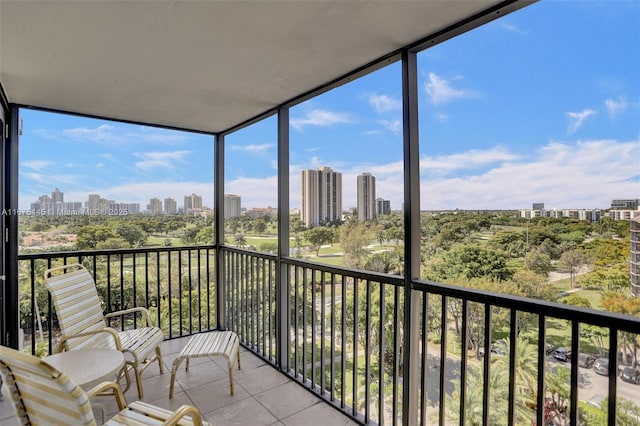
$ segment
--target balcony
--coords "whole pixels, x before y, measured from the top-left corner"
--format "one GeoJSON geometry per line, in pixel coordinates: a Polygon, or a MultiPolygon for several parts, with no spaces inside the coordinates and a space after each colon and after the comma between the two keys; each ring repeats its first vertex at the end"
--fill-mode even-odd
{"type": "MultiPolygon", "coordinates": [[[[107,306],[117,309],[135,304],[148,306],[166,335],[165,363],[169,364],[191,334],[220,327],[234,330],[242,338],[244,370],[235,378],[241,390],[236,397],[227,397],[222,370],[212,373],[205,363],[189,374],[203,374],[179,382],[185,393],[175,401],[188,398],[215,422],[238,410],[258,416],[266,425],[280,420],[285,424],[307,424],[314,419],[335,418],[337,423],[386,424],[444,424],[461,418],[493,424],[551,424],[550,419],[576,425],[589,400],[608,398],[608,424],[616,424],[616,416],[625,416],[627,404],[638,405],[636,385],[619,380],[616,367],[601,375],[579,364],[579,355],[587,333],[597,333],[609,349],[638,333],[640,321],[630,317],[429,282],[413,281],[411,322],[407,325],[402,277],[318,265],[298,259],[280,259],[283,272],[278,274],[277,257],[246,250],[197,246],[176,248],[30,254],[19,256],[25,286],[31,290],[20,299],[32,314],[22,317],[26,349],[41,354],[49,353],[57,337],[56,321],[41,283],[44,268],[64,263],[81,262],[92,270],[107,306]],[[547,342],[549,329],[560,326],[571,330],[567,357],[561,361],[547,342]],[[282,392],[292,391],[287,407],[277,407],[282,392]],[[503,339],[493,337],[499,326],[509,330],[503,339]],[[320,417],[315,411],[326,410],[329,417],[320,417]],[[216,285],[215,276],[222,277],[223,285],[216,285]],[[211,392],[192,392],[206,386],[211,392]],[[414,413],[404,407],[413,402],[414,413]]],[[[153,391],[147,399],[167,405],[169,374],[144,376],[153,391]]],[[[609,366],[628,362],[615,351],[608,351],[609,366]]],[[[136,324],[121,322],[112,326],[130,327],[136,324]]]]}
{"type": "MultiPolygon", "coordinates": [[[[241,349],[242,370],[234,372],[235,386],[234,396],[229,395],[227,367],[223,357],[216,357],[212,360],[196,359],[192,360],[188,373],[182,368],[176,376],[176,389],[173,399],[168,398],[171,363],[188,338],[184,337],[166,341],[162,346],[164,362],[167,369],[164,374],[160,375],[156,366],[150,367],[144,375],[145,400],[159,406],[174,409],[183,404],[192,404],[197,406],[212,425],[273,425],[277,424],[292,425],[356,425],[348,417],[326,404],[318,397],[303,391],[295,381],[280,373],[267,362],[245,349],[241,349]]],[[[0,404],[0,424],[7,426],[18,425],[9,399],[5,397],[0,404]]],[[[113,398],[100,397],[96,400],[107,407],[107,415],[117,412],[113,398]]],[[[135,386],[125,394],[127,400],[137,399],[135,386]]]]}
{"type": "MultiPolygon", "coordinates": [[[[556,12],[554,2],[540,2],[541,12],[530,17],[531,33],[512,23],[495,26],[479,38],[465,38],[466,34],[534,3],[528,0],[479,0],[467,2],[339,2],[177,2],[131,2],[126,9],[116,2],[1,2],[0,124],[4,134],[0,188],[3,217],[0,342],[42,356],[51,352],[60,331],[41,279],[46,268],[66,263],[82,262],[93,274],[107,311],[146,305],[165,334],[166,364],[192,334],[219,329],[231,329],[241,337],[245,368],[237,377],[238,396],[229,399],[216,361],[199,364],[180,384],[183,391],[175,401],[190,399],[213,422],[308,424],[316,420],[329,423],[428,425],[433,424],[577,424],[587,416],[591,424],[615,425],[637,420],[637,387],[618,378],[618,367],[634,363],[624,346],[636,352],[640,323],[635,310],[622,315],[469,288],[421,279],[429,266],[421,260],[423,245],[422,211],[444,209],[516,209],[554,191],[558,202],[580,187],[604,197],[619,191],[599,186],[613,173],[597,168],[637,157],[637,120],[615,115],[632,106],[637,93],[594,93],[584,105],[575,102],[591,84],[579,83],[576,70],[593,70],[593,62],[566,62],[560,41],[575,32],[587,47],[575,50],[600,65],[611,64],[610,76],[628,68],[633,77],[635,63],[606,44],[598,50],[593,42],[617,38],[616,47],[634,53],[633,35],[592,38],[592,21],[580,31],[549,33],[576,19],[578,8],[556,12]],[[216,217],[205,245],[20,254],[19,195],[19,154],[28,144],[19,113],[32,107],[188,132],[208,138],[192,156],[208,161],[200,169],[216,217]],[[292,158],[312,158],[306,137],[338,155],[328,161],[366,165],[368,151],[378,151],[366,136],[379,135],[384,128],[385,175],[402,209],[393,238],[402,249],[402,275],[384,274],[293,258],[290,212],[298,171],[308,167],[292,158]],[[271,173],[246,182],[247,193],[273,189],[271,204],[278,211],[274,255],[230,247],[225,241],[224,193],[234,183],[228,159],[249,166],[247,153],[270,146],[272,152],[259,163],[271,173]],[[623,133],[577,133],[583,122],[608,115],[592,109],[592,101],[607,106],[612,126],[627,122],[623,133]],[[351,108],[340,99],[338,113],[318,107],[323,97],[344,89],[362,103],[351,108]],[[599,372],[579,365],[581,351],[596,348],[611,368],[599,372]],[[346,125],[352,121],[366,123],[367,128],[302,134],[302,126],[346,125]],[[471,101],[449,126],[449,112],[438,107],[453,101],[471,101]],[[570,162],[585,168],[578,174],[565,160],[584,150],[591,160],[570,162]],[[560,52],[561,73],[549,66],[549,53],[560,52]],[[535,29],[549,41],[546,45],[529,46],[535,29]],[[530,138],[532,163],[518,163],[530,138]],[[487,86],[462,85],[463,74],[487,86]],[[463,176],[449,175],[449,167],[462,167],[463,176]],[[505,151],[502,142],[513,139],[515,151],[505,151]],[[358,119],[366,108],[376,113],[367,120],[358,119]],[[199,386],[211,391],[211,398],[200,398],[199,386]],[[438,72],[438,56],[451,64],[438,72]],[[393,82],[380,93],[376,81],[393,82]],[[375,80],[368,88],[356,84],[367,78],[375,80]],[[442,205],[430,191],[439,186],[442,205]],[[342,149],[351,142],[359,148],[348,153],[342,149]],[[448,204],[451,194],[465,205],[448,204]],[[537,180],[522,170],[539,171],[537,180]],[[553,123],[553,131],[543,129],[542,123],[553,123]],[[452,186],[440,185],[444,175],[452,186]]],[[[150,401],[167,405],[169,375],[147,374],[150,401]]],[[[530,211],[512,250],[528,252],[540,210],[530,211]]],[[[612,185],[637,182],[637,167],[626,165],[626,174],[617,166],[612,185]]],[[[67,157],[74,149],[46,142],[45,147],[67,157]]],[[[112,321],[113,327],[136,327],[135,318],[112,321]]],[[[61,173],[58,169],[34,176],[42,182],[61,173]]],[[[603,27],[637,28],[631,14],[625,23],[603,27]]],[[[460,230],[437,236],[448,242],[460,230]]],[[[111,182],[116,174],[110,169],[102,180],[111,182]]],[[[604,225],[599,234],[615,232],[604,225]]],[[[82,140],[78,152],[90,146],[82,140]]]]}

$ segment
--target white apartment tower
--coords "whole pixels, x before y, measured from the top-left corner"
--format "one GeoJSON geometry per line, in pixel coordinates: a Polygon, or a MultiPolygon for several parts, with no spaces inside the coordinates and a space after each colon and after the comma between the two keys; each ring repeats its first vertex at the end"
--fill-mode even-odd
{"type": "Polygon", "coordinates": [[[358,217],[359,221],[372,220],[376,217],[376,200],[375,177],[368,173],[363,173],[357,177],[357,209],[358,217]]]}
{"type": "Polygon", "coordinates": [[[304,223],[306,227],[312,227],[324,223],[341,220],[342,218],[342,175],[328,167],[324,167],[317,170],[303,170],[301,176],[301,219],[304,223]]]}
{"type": "Polygon", "coordinates": [[[229,194],[224,194],[224,218],[238,217],[242,216],[241,215],[241,197],[237,195],[229,194]]]}
{"type": "Polygon", "coordinates": [[[160,214],[163,212],[162,207],[162,202],[160,199],[153,197],[155,198],[152,198],[147,206],[147,211],[152,214],[160,214]]]}
{"type": "Polygon", "coordinates": [[[177,203],[173,198],[169,197],[164,199],[164,212],[167,214],[176,214],[177,212],[177,203]]]}
{"type": "Polygon", "coordinates": [[[184,213],[189,213],[195,211],[193,210],[198,210],[202,209],[202,197],[195,194],[188,195],[184,197],[184,213]]]}

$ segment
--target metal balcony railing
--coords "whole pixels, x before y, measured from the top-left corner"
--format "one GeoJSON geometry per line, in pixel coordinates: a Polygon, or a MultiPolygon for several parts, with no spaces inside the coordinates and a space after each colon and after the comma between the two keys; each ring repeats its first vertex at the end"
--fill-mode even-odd
{"type": "MultiPolygon", "coordinates": [[[[197,247],[53,253],[20,255],[21,326],[25,331],[25,341],[33,353],[50,351],[58,329],[46,292],[41,285],[44,269],[58,264],[80,262],[92,270],[107,311],[138,305],[148,306],[168,339],[224,327],[238,333],[243,345],[355,420],[364,424],[535,424],[582,424],[589,413],[582,404],[585,380],[593,370],[580,367],[582,348],[599,341],[600,355],[610,366],[599,378],[607,384],[598,391],[608,398],[603,404],[607,424],[614,425],[631,416],[640,401],[627,401],[626,384],[618,380],[618,366],[629,362],[626,348],[634,348],[640,328],[638,318],[430,282],[411,281],[412,325],[405,323],[405,279],[398,276],[357,271],[228,247],[197,247]],[[565,349],[554,353],[548,342],[557,338],[560,329],[565,337],[565,349]],[[403,347],[415,352],[417,363],[404,366],[403,347]],[[408,369],[413,386],[403,386],[404,368],[408,369]],[[406,401],[418,404],[414,412],[403,406],[406,401]],[[216,276],[224,279],[216,292],[216,276]],[[224,271],[215,271],[217,261],[224,271]]],[[[135,321],[115,324],[119,327],[136,326],[135,321]]]]}

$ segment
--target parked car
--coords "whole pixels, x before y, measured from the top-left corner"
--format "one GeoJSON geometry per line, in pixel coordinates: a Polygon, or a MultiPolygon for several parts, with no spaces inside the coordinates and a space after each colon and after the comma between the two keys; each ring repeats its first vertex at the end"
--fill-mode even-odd
{"type": "Polygon", "coordinates": [[[596,373],[601,375],[605,375],[605,376],[609,374],[609,359],[607,358],[597,358],[593,365],[593,369],[596,373]]]}
{"type": "Polygon", "coordinates": [[[571,353],[566,347],[558,347],[552,353],[554,358],[561,361],[566,362],[570,361],[571,353]]]}
{"type": "Polygon", "coordinates": [[[626,367],[620,371],[620,378],[624,381],[630,383],[636,384],[636,385],[640,384],[640,371],[635,369],[631,367],[626,367]]]}
{"type": "Polygon", "coordinates": [[[579,353],[578,356],[578,363],[579,367],[588,368],[592,368],[593,364],[595,363],[596,357],[592,355],[584,353],[579,353]]]}

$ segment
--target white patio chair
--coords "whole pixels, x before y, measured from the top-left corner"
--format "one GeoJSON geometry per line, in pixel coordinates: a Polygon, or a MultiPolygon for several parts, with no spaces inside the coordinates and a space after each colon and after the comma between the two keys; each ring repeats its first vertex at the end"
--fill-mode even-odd
{"type": "Polygon", "coordinates": [[[45,270],[45,284],[51,296],[57,316],[62,336],[55,351],[100,347],[109,347],[122,351],[125,356],[125,369],[124,374],[126,381],[125,393],[130,385],[128,369],[134,370],[139,399],[143,399],[142,372],[154,361],[158,362],[160,373],[164,373],[160,345],[164,339],[163,331],[152,324],[150,314],[146,308],[138,307],[110,313],[104,315],[93,278],[87,269],[79,264],[70,264],[45,270]],[[145,326],[121,331],[107,326],[106,318],[140,313],[145,326]]]}
{"type": "Polygon", "coordinates": [[[119,384],[114,382],[103,382],[87,392],[73,382],[68,376],[36,357],[0,345],[0,373],[3,378],[7,396],[12,400],[14,411],[21,425],[97,425],[91,405],[91,399],[106,392],[113,393],[120,411],[107,421],[104,425],[167,425],[177,425],[192,426],[206,425],[198,409],[190,405],[183,405],[173,412],[141,401],[137,401],[127,405],[119,384]]]}

